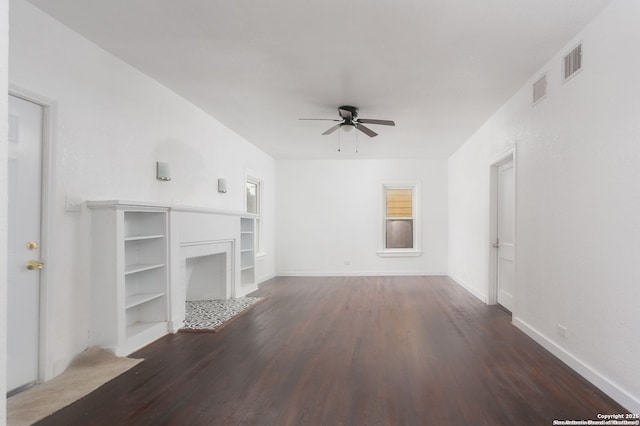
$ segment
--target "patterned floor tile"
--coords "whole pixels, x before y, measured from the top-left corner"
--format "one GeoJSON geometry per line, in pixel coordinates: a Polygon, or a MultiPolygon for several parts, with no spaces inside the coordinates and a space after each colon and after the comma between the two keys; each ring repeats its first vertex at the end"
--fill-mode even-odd
{"type": "Polygon", "coordinates": [[[234,317],[262,299],[257,297],[242,297],[223,300],[189,301],[186,302],[186,315],[183,330],[214,330],[220,327],[227,321],[234,317]]]}

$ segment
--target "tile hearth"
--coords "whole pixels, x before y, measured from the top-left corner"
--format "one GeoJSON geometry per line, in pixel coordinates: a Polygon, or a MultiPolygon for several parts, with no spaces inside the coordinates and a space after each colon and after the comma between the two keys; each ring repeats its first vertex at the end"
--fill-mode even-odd
{"type": "Polygon", "coordinates": [[[191,331],[196,330],[215,330],[234,317],[247,309],[262,299],[257,297],[243,297],[221,300],[186,301],[186,313],[183,330],[191,331]]]}

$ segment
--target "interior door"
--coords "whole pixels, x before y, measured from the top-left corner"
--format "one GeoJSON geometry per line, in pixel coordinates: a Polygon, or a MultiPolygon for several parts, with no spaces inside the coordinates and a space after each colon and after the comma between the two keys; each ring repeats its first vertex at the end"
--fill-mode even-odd
{"type": "Polygon", "coordinates": [[[9,185],[8,216],[8,249],[7,368],[7,388],[10,394],[38,381],[39,345],[40,279],[40,271],[43,265],[40,258],[42,163],[43,107],[15,96],[9,96],[9,142],[8,181],[9,185]]]}
{"type": "Polygon", "coordinates": [[[497,302],[509,311],[513,311],[514,301],[514,253],[515,195],[514,172],[513,161],[509,161],[498,166],[497,191],[497,266],[496,270],[497,288],[497,302]]]}

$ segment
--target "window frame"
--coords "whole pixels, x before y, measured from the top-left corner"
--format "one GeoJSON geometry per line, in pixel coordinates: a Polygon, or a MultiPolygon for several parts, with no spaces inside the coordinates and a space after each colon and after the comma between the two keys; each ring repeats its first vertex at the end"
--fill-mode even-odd
{"type": "Polygon", "coordinates": [[[244,199],[245,209],[244,207],[245,214],[250,215],[254,220],[255,226],[254,230],[255,244],[255,249],[256,257],[265,256],[263,240],[263,223],[262,216],[264,187],[263,180],[250,174],[246,174],[245,179],[245,194],[244,199]],[[246,187],[248,183],[256,185],[256,213],[250,213],[247,211],[248,207],[247,198],[246,187]]]}
{"type": "Polygon", "coordinates": [[[420,207],[421,209],[421,185],[420,181],[388,181],[381,183],[380,197],[379,244],[377,255],[381,257],[414,257],[422,255],[421,244],[422,237],[420,207]],[[387,193],[387,189],[408,189],[412,190],[412,210],[413,230],[413,248],[386,248],[387,234],[387,205],[386,201],[387,193]]]}

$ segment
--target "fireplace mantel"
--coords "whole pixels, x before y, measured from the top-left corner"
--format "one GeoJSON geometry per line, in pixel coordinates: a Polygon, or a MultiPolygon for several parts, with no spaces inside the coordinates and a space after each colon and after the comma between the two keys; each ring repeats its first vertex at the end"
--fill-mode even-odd
{"type": "Polygon", "coordinates": [[[168,259],[168,274],[169,278],[168,289],[168,328],[170,332],[176,332],[182,327],[185,313],[186,285],[185,262],[188,257],[198,257],[184,254],[194,250],[186,247],[202,247],[196,250],[211,250],[215,252],[220,251],[219,243],[223,244],[226,257],[225,269],[227,272],[225,292],[226,297],[240,297],[257,289],[255,282],[247,282],[241,278],[241,219],[247,220],[254,217],[241,212],[221,210],[207,207],[178,205],[162,203],[121,200],[104,200],[100,201],[88,201],[87,206],[93,210],[118,208],[119,209],[163,209],[168,212],[168,259]]]}

